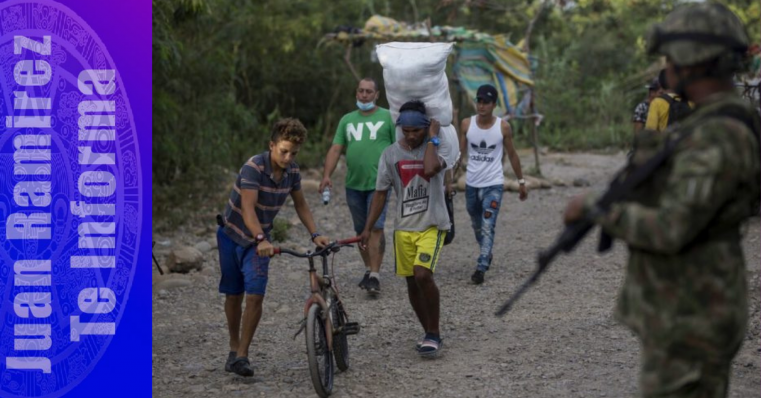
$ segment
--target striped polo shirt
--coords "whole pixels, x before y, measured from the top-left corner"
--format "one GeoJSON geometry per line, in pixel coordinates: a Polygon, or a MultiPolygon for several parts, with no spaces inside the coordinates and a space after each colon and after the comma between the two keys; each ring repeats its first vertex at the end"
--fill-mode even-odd
{"type": "Polygon", "coordinates": [[[276,182],[273,178],[269,151],[252,157],[242,166],[231,193],[224,213],[225,223],[224,232],[240,246],[247,247],[254,243],[253,235],[245,225],[241,205],[241,189],[258,190],[258,198],[255,209],[258,220],[268,240],[274,218],[291,192],[301,190],[301,178],[298,165],[293,161],[284,172],[280,181],[276,182]]]}

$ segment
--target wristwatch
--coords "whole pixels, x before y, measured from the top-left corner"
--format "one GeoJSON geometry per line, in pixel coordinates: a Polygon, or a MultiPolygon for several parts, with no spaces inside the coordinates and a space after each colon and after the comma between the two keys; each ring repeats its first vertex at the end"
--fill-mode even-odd
{"type": "Polygon", "coordinates": [[[256,243],[259,243],[265,240],[266,238],[267,237],[263,234],[257,234],[254,238],[256,243]]]}
{"type": "Polygon", "coordinates": [[[312,242],[313,242],[315,238],[320,236],[322,235],[317,232],[311,234],[311,238],[312,242]]]}
{"type": "Polygon", "coordinates": [[[434,146],[438,147],[440,144],[440,140],[438,136],[434,136],[429,139],[429,143],[430,141],[434,146]]]}
{"type": "Polygon", "coordinates": [[[526,183],[524,179],[519,179],[518,182],[520,185],[525,185],[525,183],[526,183]]]}

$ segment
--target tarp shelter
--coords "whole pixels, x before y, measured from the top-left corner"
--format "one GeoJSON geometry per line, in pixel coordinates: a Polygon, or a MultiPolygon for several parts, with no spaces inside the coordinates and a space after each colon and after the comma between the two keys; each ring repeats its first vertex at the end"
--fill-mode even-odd
{"type": "Polygon", "coordinates": [[[506,35],[492,35],[460,27],[442,26],[430,26],[426,24],[408,25],[389,18],[375,15],[366,22],[363,29],[343,27],[332,33],[326,35],[324,40],[341,42],[347,44],[361,45],[364,41],[386,42],[395,41],[447,41],[456,43],[452,69],[462,90],[466,93],[466,97],[473,103],[477,88],[483,84],[492,84],[500,91],[500,99],[495,114],[502,116],[507,114],[518,116],[528,115],[531,95],[529,90],[534,84],[532,77],[532,63],[518,45],[512,44],[506,35]]]}

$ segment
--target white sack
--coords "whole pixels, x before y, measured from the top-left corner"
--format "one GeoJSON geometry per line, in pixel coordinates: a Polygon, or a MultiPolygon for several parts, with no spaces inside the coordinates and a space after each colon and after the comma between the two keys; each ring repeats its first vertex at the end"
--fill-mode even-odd
{"type": "MultiPolygon", "coordinates": [[[[448,170],[452,167],[460,155],[458,138],[455,128],[452,124],[452,104],[446,72],[447,57],[452,51],[453,43],[432,43],[392,42],[376,46],[376,52],[383,69],[385,90],[393,122],[399,117],[399,109],[406,101],[419,100],[425,104],[428,117],[438,120],[441,125],[439,154],[446,161],[448,170]]],[[[401,127],[396,127],[396,141],[402,138],[401,127]]]]}
{"type": "Polygon", "coordinates": [[[376,52],[383,69],[384,84],[390,112],[394,121],[398,118],[400,106],[411,100],[420,100],[426,105],[428,117],[438,120],[443,127],[450,125],[452,121],[452,104],[446,72],[447,57],[452,51],[453,43],[426,43],[404,42],[391,42],[377,45],[376,52]]]}

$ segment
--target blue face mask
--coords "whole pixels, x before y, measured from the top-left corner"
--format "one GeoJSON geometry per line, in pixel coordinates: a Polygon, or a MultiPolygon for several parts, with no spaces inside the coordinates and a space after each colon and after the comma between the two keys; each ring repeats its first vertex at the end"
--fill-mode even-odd
{"type": "Polygon", "coordinates": [[[375,106],[375,104],[374,102],[364,103],[358,100],[357,100],[356,104],[360,111],[368,111],[372,110],[375,106]]]}

